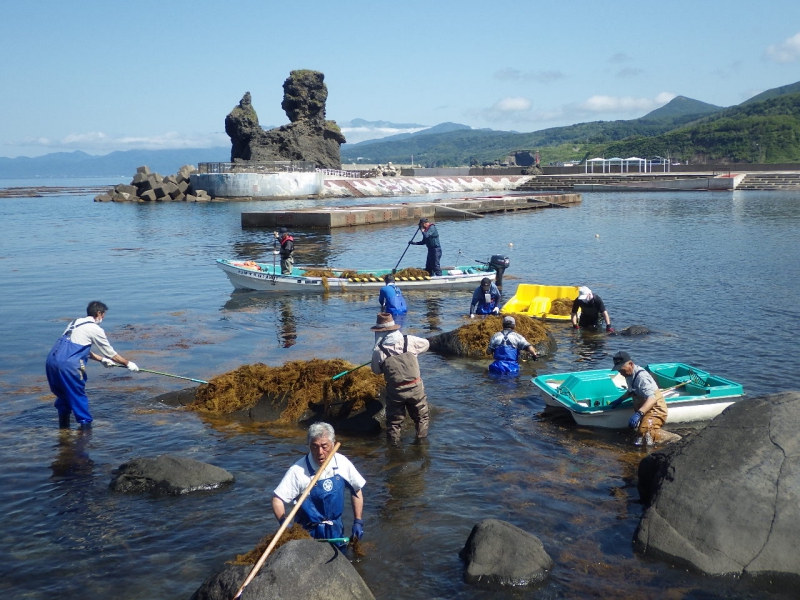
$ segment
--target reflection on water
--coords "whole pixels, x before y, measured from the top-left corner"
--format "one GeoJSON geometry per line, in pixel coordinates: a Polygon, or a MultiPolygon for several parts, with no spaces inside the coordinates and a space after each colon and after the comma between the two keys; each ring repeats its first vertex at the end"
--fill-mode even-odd
{"type": "MultiPolygon", "coordinates": [[[[779,593],[754,592],[735,581],[708,578],[634,555],[630,542],[642,511],[635,488],[637,463],[647,450],[631,448],[629,431],[592,431],[548,410],[530,380],[531,375],[610,367],[612,353],[626,349],[639,364],[680,360],[742,383],[750,396],[800,387],[795,324],[800,322],[800,307],[787,299],[800,297],[800,196],[789,194],[585,194],[581,206],[440,224],[445,264],[453,264],[468,240],[468,261],[513,252],[504,297],[511,298],[519,282],[600,288],[617,330],[639,322],[658,334],[622,338],[551,324],[559,350],[541,361],[524,363],[517,380],[493,381],[486,376],[487,362],[422,354],[420,364],[432,413],[428,443],[388,448],[383,436],[364,439],[341,437],[344,451],[365,477],[365,531],[370,550],[355,566],[378,598],[728,598],[781,598],[779,593]],[[540,590],[485,591],[466,584],[457,554],[475,524],[488,516],[503,519],[540,537],[557,566],[540,590]]],[[[250,549],[275,524],[268,509],[268,495],[306,444],[301,428],[210,419],[152,402],[155,395],[183,390],[185,381],[91,366],[88,389],[97,423],[92,432],[58,432],[42,360],[64,326],[62,315],[79,313],[90,299],[101,299],[111,307],[104,325],[117,350],[143,367],[206,379],[246,364],[339,357],[361,365],[371,352],[378,293],[280,295],[235,291],[214,262],[215,258],[270,259],[272,230],[242,230],[241,211],[265,209],[265,203],[132,205],[94,203],[90,196],[1,202],[0,277],[6,283],[0,313],[0,352],[4,358],[0,386],[0,505],[5,511],[0,587],[10,597],[187,598],[208,575],[236,553],[250,549]],[[215,492],[157,499],[109,492],[111,471],[132,458],[173,453],[217,464],[235,474],[236,484],[215,492]],[[85,239],[103,259],[86,266],[85,239]]],[[[374,226],[330,232],[297,231],[297,263],[358,268],[393,266],[407,245],[413,226],[374,226]]],[[[402,331],[419,336],[464,325],[472,290],[441,292],[403,290],[409,309],[402,331]]],[[[327,201],[278,201],[268,209],[335,204],[327,201]]],[[[403,260],[422,267],[424,248],[403,260]]]]}

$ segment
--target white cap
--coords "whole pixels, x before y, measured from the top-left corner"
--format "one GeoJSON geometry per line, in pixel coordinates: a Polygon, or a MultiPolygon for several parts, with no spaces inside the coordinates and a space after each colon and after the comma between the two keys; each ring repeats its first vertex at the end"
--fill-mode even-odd
{"type": "Polygon", "coordinates": [[[591,290],[587,287],[583,286],[580,286],[578,292],[579,290],[579,295],[577,299],[581,301],[585,301],[589,299],[592,295],[592,294],[591,290]]]}

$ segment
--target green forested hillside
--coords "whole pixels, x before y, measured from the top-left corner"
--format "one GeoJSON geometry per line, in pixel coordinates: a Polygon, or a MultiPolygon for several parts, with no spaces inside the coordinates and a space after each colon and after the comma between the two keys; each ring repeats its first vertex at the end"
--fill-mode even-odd
{"type": "Polygon", "coordinates": [[[600,150],[607,156],[669,156],[695,163],[713,162],[718,163],[751,162],[779,163],[800,161],[800,93],[794,93],[731,108],[671,132],[653,137],[640,136],[606,145],[600,150]]]}
{"type": "Polygon", "coordinates": [[[342,162],[401,163],[413,162],[429,167],[480,164],[502,161],[512,152],[520,150],[540,151],[543,165],[553,161],[581,160],[589,156],[667,156],[696,163],[765,162],[772,163],[800,161],[800,82],[767,91],[737,106],[726,109],[681,96],[675,98],[668,104],[638,119],[606,122],[599,121],[546,129],[530,133],[467,129],[424,135],[419,132],[403,139],[377,140],[342,146],[342,162]]]}

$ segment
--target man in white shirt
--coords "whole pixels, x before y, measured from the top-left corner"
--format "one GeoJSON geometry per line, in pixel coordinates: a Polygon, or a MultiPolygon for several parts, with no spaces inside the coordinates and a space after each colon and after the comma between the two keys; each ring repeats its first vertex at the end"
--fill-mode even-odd
{"type": "Polygon", "coordinates": [[[86,367],[89,358],[102,363],[105,367],[125,366],[131,371],[139,371],[138,366],[117,353],[110,344],[103,329],[99,326],[108,308],[105,304],[99,301],[91,301],[87,307],[87,317],[73,320],[51,349],[46,362],[46,372],[50,388],[56,399],[54,405],[58,411],[60,428],[68,428],[70,424],[70,414],[74,413],[77,422],[82,426],[89,426],[93,420],[88,405],[88,398],[85,391],[85,384],[88,378],[86,367]]]}
{"type": "MultiPolygon", "coordinates": [[[[350,490],[354,518],[351,537],[358,538],[363,537],[363,496],[362,489],[366,481],[344,455],[336,453],[326,469],[316,483],[296,514],[296,521],[301,525],[316,539],[331,539],[342,538],[343,528],[344,492],[346,488],[350,490]]],[[[273,493],[272,504],[273,513],[281,524],[286,516],[286,505],[295,503],[302,494],[321,465],[325,462],[335,446],[335,434],[332,426],[323,422],[311,424],[307,436],[310,452],[291,466],[273,493]]],[[[347,543],[336,543],[343,550],[347,543]]]]}

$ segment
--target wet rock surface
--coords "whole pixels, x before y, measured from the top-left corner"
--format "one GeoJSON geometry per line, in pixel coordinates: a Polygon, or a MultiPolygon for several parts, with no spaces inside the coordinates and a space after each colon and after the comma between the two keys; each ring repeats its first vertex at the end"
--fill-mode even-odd
{"type": "Polygon", "coordinates": [[[641,325],[633,325],[619,331],[619,335],[626,336],[630,336],[645,335],[653,332],[645,326],[641,325]]]}
{"type": "MultiPolygon", "coordinates": [[[[351,600],[374,600],[374,596],[345,555],[329,544],[310,540],[296,540],[285,544],[276,550],[265,562],[259,573],[245,589],[241,597],[244,600],[351,600]]],[[[228,565],[221,571],[208,578],[192,596],[190,600],[231,600],[253,567],[248,566],[228,565]]]]}
{"type": "Polygon", "coordinates": [[[138,458],[121,465],[115,472],[110,486],[113,491],[127,493],[150,493],[156,495],[178,495],[203,490],[215,489],[234,481],[234,476],[224,469],[207,463],[183,457],[165,454],[155,458],[138,458]]]}
{"type": "Polygon", "coordinates": [[[291,123],[266,132],[261,126],[249,92],[245,93],[239,104],[225,118],[225,129],[232,142],[231,161],[313,161],[318,169],[341,169],[340,145],[347,141],[335,121],[327,121],[325,109],[328,92],[323,73],[309,70],[294,70],[283,83],[284,95],[282,106],[291,123]]]}
{"type": "Polygon", "coordinates": [[[467,583],[476,583],[492,586],[517,586],[533,584],[543,581],[555,565],[538,537],[507,522],[494,519],[486,519],[473,527],[472,531],[459,555],[465,562],[465,579],[467,583]]]}
{"type": "Polygon", "coordinates": [[[800,438],[796,435],[800,424],[800,392],[786,392],[737,402],[712,421],[706,428],[669,448],[649,455],[639,465],[639,489],[642,500],[649,504],[634,536],[634,548],[643,554],[684,564],[713,575],[733,574],[763,581],[793,585],[800,583],[800,551],[796,548],[800,534],[800,438]]]}

